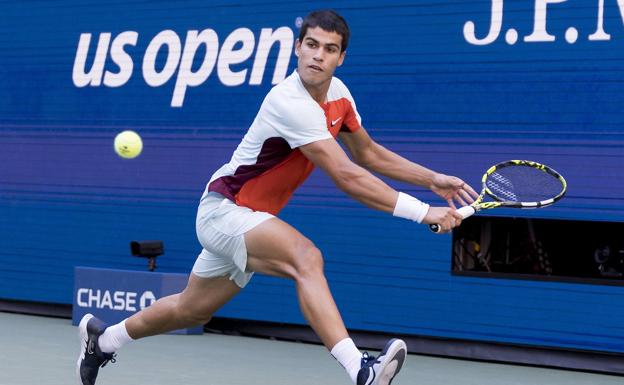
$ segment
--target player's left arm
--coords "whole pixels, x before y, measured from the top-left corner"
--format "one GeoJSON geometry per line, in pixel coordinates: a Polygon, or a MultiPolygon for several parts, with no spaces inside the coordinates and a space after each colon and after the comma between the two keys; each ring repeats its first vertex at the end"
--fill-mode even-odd
{"type": "Polygon", "coordinates": [[[444,199],[451,207],[456,208],[455,202],[464,207],[475,200],[479,196],[473,188],[458,177],[438,173],[409,160],[375,142],[368,134],[364,128],[360,128],[354,132],[341,132],[338,137],[346,146],[356,163],[372,171],[396,180],[426,187],[444,199]]]}

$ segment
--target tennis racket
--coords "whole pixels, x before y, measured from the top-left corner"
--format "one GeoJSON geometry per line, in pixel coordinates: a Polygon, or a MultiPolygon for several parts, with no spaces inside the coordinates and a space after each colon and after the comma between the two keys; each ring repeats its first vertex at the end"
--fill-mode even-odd
{"type": "MultiPolygon", "coordinates": [[[[563,197],[567,189],[567,184],[564,178],[552,168],[536,162],[524,160],[509,160],[495,165],[489,168],[482,178],[482,190],[478,198],[472,204],[460,208],[456,211],[465,219],[482,210],[500,207],[523,208],[539,208],[551,205],[563,197]],[[491,197],[494,201],[483,202],[486,196],[491,197]]],[[[434,232],[439,232],[441,228],[438,224],[431,224],[430,229],[434,232]]]]}

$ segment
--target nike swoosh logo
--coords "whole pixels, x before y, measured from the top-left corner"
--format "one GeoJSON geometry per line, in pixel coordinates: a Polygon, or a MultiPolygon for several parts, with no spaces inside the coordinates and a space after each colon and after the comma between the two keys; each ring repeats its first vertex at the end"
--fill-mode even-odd
{"type": "Polygon", "coordinates": [[[342,119],[342,117],[340,117],[336,119],[331,121],[331,125],[332,127],[342,119]]]}
{"type": "Polygon", "coordinates": [[[94,349],[93,349],[95,344],[93,340],[88,340],[87,345],[87,353],[91,355],[92,354],[94,354],[94,349]]]}

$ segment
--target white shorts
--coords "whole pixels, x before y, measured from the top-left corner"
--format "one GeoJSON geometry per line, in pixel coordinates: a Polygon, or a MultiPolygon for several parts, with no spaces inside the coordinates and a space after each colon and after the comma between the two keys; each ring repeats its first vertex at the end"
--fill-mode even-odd
{"type": "Polygon", "coordinates": [[[199,205],[196,222],[196,230],[199,241],[203,248],[192,269],[193,273],[202,278],[210,278],[228,275],[241,288],[245,287],[254,273],[246,271],[247,259],[247,250],[244,238],[244,234],[266,220],[275,217],[271,214],[259,211],[254,211],[246,207],[238,206],[228,199],[217,193],[211,192],[203,197],[199,205]]]}

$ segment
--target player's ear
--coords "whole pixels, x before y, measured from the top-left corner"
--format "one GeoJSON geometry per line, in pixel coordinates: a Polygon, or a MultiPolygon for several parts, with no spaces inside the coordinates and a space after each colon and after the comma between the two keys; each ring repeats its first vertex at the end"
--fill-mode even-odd
{"type": "Polygon", "coordinates": [[[299,39],[296,39],[295,44],[295,56],[298,57],[300,56],[301,43],[299,39]]]}
{"type": "Polygon", "coordinates": [[[342,51],[339,58],[338,65],[339,66],[341,66],[343,64],[346,54],[346,50],[344,51],[342,51]]]}

